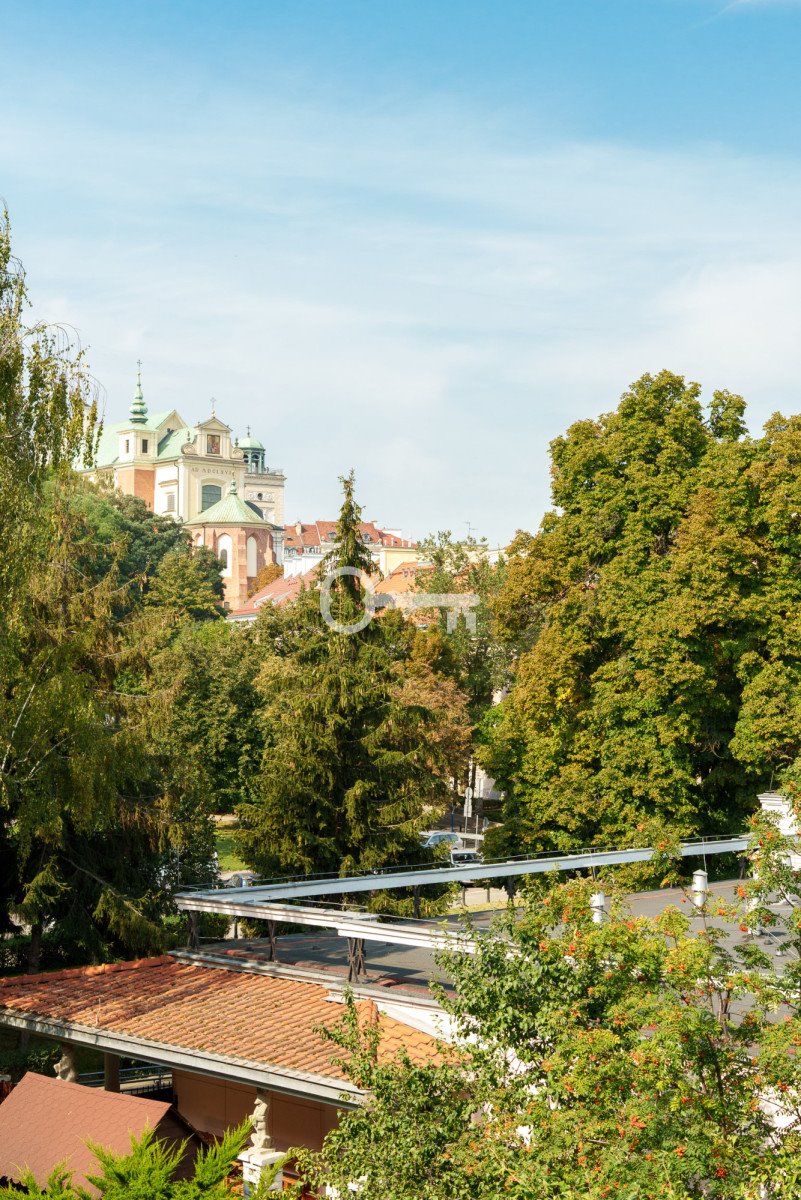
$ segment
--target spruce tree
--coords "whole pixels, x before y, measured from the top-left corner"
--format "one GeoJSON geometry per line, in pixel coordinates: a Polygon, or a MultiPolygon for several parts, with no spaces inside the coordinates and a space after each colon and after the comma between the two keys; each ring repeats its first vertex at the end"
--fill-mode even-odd
{"type": "MultiPolygon", "coordinates": [[[[408,687],[415,671],[431,681],[433,671],[415,652],[417,631],[396,612],[382,614],[357,633],[337,632],[322,619],[318,587],[306,590],[296,604],[282,610],[264,607],[255,633],[265,659],[256,683],[261,696],[265,746],[258,783],[259,798],[241,809],[246,829],[243,842],[246,859],[260,874],[347,872],[420,859],[418,831],[449,802],[448,778],[453,772],[452,756],[463,751],[469,729],[464,698],[455,688],[408,687]]],[[[345,566],[368,572],[373,568],[359,532],[360,509],[355,500],[353,474],[343,480],[344,499],[337,528],[337,545],[321,573],[345,566]]],[[[335,583],[331,614],[343,625],[355,624],[362,612],[358,578],[343,575],[335,583]]]]}

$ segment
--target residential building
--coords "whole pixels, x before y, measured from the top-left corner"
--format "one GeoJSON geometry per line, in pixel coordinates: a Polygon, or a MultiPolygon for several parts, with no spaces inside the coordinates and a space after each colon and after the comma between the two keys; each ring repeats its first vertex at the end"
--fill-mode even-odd
{"type": "MultiPolygon", "coordinates": [[[[305,574],[320,564],[336,545],[336,521],[319,520],[308,524],[300,521],[284,526],[284,572],[287,576],[305,574]]],[[[362,539],[382,577],[391,574],[393,570],[409,557],[415,546],[414,542],[404,539],[398,530],[381,529],[372,522],[362,522],[359,527],[362,539]]]]}

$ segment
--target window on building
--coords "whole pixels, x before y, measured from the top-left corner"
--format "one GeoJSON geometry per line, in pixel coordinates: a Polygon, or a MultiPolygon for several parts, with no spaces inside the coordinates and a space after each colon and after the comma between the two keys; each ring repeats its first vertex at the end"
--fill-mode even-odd
{"type": "Polygon", "coordinates": [[[220,485],[212,484],[206,484],[202,486],[201,499],[201,511],[204,511],[220,501],[222,497],[222,489],[220,485]]]}
{"type": "Polygon", "coordinates": [[[230,577],[232,572],[233,548],[232,539],[230,535],[225,534],[218,536],[216,553],[221,565],[221,574],[225,577],[230,577]]]}
{"type": "Polygon", "coordinates": [[[125,453],[126,455],[130,453],[130,441],[129,439],[125,439],[125,453]]]}
{"type": "Polygon", "coordinates": [[[148,439],[142,439],[142,453],[147,455],[148,451],[149,443],[148,439]]]}
{"type": "Polygon", "coordinates": [[[247,573],[247,577],[255,577],[258,571],[258,548],[256,538],[252,536],[247,539],[246,547],[247,573]]]}
{"type": "Polygon", "coordinates": [[[176,511],[176,495],[173,493],[168,493],[166,500],[166,511],[171,513],[176,511]]]}

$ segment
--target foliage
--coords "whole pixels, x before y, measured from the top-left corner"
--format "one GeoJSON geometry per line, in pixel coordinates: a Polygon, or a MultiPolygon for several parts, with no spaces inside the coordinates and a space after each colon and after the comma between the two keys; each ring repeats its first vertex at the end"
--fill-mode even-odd
{"type": "Polygon", "coordinates": [[[249,597],[283,576],[283,569],[278,563],[268,563],[263,566],[254,578],[253,582],[248,591],[249,597]]]}
{"type": "Polygon", "coordinates": [[[450,531],[441,531],[423,540],[418,547],[419,559],[427,565],[418,570],[415,585],[416,592],[447,593],[475,593],[479,598],[480,604],[472,611],[476,621],[475,633],[469,630],[464,617],[460,617],[454,630],[446,633],[447,613],[441,609],[436,611],[436,626],[443,640],[443,665],[469,697],[472,717],[476,722],[492,702],[493,692],[506,684],[508,669],[508,652],[496,636],[492,616],[492,602],[502,588],[506,572],[505,559],[494,565],[490,560],[486,540],[471,538],[456,542],[450,531]]]}
{"type": "MultiPolygon", "coordinates": [[[[173,1148],[156,1138],[152,1130],[146,1130],[141,1139],[131,1138],[131,1152],[125,1156],[117,1155],[98,1145],[89,1144],[100,1165],[100,1173],[89,1177],[89,1181],[106,1200],[199,1200],[202,1196],[210,1200],[227,1200],[236,1193],[228,1186],[227,1179],[245,1142],[249,1128],[249,1121],[228,1132],[220,1142],[199,1153],[190,1178],[176,1178],[186,1153],[186,1146],[173,1148]]],[[[27,1194],[42,1200],[88,1200],[95,1194],[73,1183],[70,1172],[60,1167],[54,1170],[44,1187],[40,1188],[30,1173],[23,1181],[27,1194]]],[[[19,1200],[19,1191],[11,1186],[0,1189],[0,1196],[12,1200],[19,1200]]]]}
{"type": "Polygon", "coordinates": [[[92,570],[93,555],[105,553],[72,505],[73,484],[67,479],[41,498],[39,513],[43,536],[28,567],[29,596],[9,605],[13,631],[3,647],[3,682],[7,702],[0,712],[0,804],[5,811],[4,840],[13,867],[3,879],[5,908],[33,927],[30,967],[36,969],[42,932],[50,921],[59,920],[61,937],[83,947],[85,956],[102,958],[119,946],[145,951],[158,944],[158,884],[161,855],[155,817],[142,796],[142,749],[116,681],[127,652],[116,606],[118,587],[115,571],[92,570]]]}
{"type": "Polygon", "coordinates": [[[148,653],[147,671],[141,685],[150,699],[147,709],[148,739],[152,754],[159,760],[166,791],[188,796],[188,802],[210,812],[231,812],[238,804],[252,799],[264,745],[259,697],[254,680],[261,659],[251,630],[212,619],[196,623],[186,618],[176,627],[169,616],[164,627],[159,626],[148,653]]]}
{"type": "Polygon", "coordinates": [[[170,614],[176,622],[213,620],[222,617],[223,584],[220,574],[220,565],[213,553],[208,547],[198,547],[191,555],[177,550],[171,551],[162,558],[152,579],[149,591],[146,597],[146,604],[170,614]]]}
{"type": "Polygon", "coordinates": [[[150,620],[176,627],[195,611],[218,614],[219,576],[215,560],[189,556],[189,540],[178,528],[146,512],[140,502],[110,495],[76,478],[71,463],[89,464],[96,446],[97,418],[84,361],[55,330],[24,327],[25,277],[11,257],[7,220],[0,230],[0,581],[0,816],[0,930],[9,930],[12,919],[30,926],[27,967],[35,972],[40,965],[48,929],[57,923],[61,952],[74,961],[101,960],[120,953],[149,952],[164,943],[164,919],[170,910],[170,885],[178,876],[171,840],[182,840],[199,856],[203,846],[203,810],[170,793],[163,777],[163,761],[149,751],[144,701],[136,689],[151,642],[142,636],[142,597],[148,593],[150,620]],[[152,572],[162,591],[147,592],[152,572]]]}
{"type": "Polygon", "coordinates": [[[42,325],[26,326],[23,318],[28,302],[24,270],[12,254],[9,218],[5,211],[0,226],[0,611],[4,622],[8,622],[7,602],[25,588],[30,555],[35,552],[37,507],[43,483],[48,473],[66,471],[74,459],[90,462],[99,436],[97,405],[81,352],[75,350],[60,330],[42,325]]]}
{"type": "Polygon", "coordinates": [[[112,490],[104,483],[93,484],[82,480],[73,495],[73,508],[92,531],[97,545],[91,564],[86,565],[94,571],[98,580],[110,571],[114,570],[120,589],[119,598],[121,616],[133,610],[148,591],[152,578],[165,556],[172,552],[189,556],[190,540],[185,530],[169,516],[153,514],[141,498],[112,490]]]}
{"type": "Polygon", "coordinates": [[[14,1083],[19,1082],[26,1072],[31,1071],[41,1074],[52,1075],[56,1063],[61,1056],[61,1049],[56,1045],[38,1045],[24,1050],[0,1048],[0,1075],[8,1075],[14,1083]]]}
{"type": "MultiPolygon", "coordinates": [[[[242,807],[244,858],[261,875],[290,872],[349,871],[420,859],[418,832],[448,801],[453,759],[463,755],[469,730],[464,699],[458,689],[437,675],[416,632],[398,613],[389,612],[356,634],[335,632],[323,622],[317,590],[308,590],[287,609],[263,608],[256,625],[256,639],[264,659],[257,678],[265,740],[258,798],[242,807]]],[[[348,566],[367,571],[373,567],[358,534],[360,510],[354,499],[352,476],[343,481],[344,498],[330,567],[348,566]]],[[[332,595],[332,616],[343,625],[355,623],[361,614],[359,580],[347,575],[338,580],[332,595]]]]}
{"type": "Polygon", "coordinates": [[[801,580],[796,567],[801,546],[801,418],[772,417],[761,440],[744,436],[742,399],[717,392],[705,417],[697,387],[668,372],[636,381],[613,413],[575,424],[551,445],[554,511],[546,515],[536,536],[520,534],[511,548],[504,588],[494,603],[499,635],[522,648],[512,693],[495,716],[481,758],[507,794],[507,836],[521,848],[538,849],[631,843],[639,826],[653,818],[683,836],[739,830],[760,789],[797,775],[801,746],[801,580]]]}
{"type": "Polygon", "coordinates": [[[599,926],[590,919],[589,893],[599,885],[582,879],[533,892],[522,920],[510,911],[490,935],[474,934],[475,954],[447,953],[442,960],[456,987],[439,998],[458,1030],[457,1045],[440,1063],[426,1067],[379,1064],[374,1040],[360,1028],[354,1014],[332,1036],[346,1052],[343,1061],[350,1077],[371,1092],[364,1108],[344,1114],[319,1153],[300,1153],[301,1174],[315,1189],[327,1184],[346,1196],[349,1182],[365,1200],[487,1200],[499,1196],[572,1200],[666,1196],[678,1200],[792,1200],[801,1190],[801,1066],[795,1049],[801,1044],[801,922],[801,874],[788,866],[789,843],[768,820],[753,825],[752,853],[755,877],[726,896],[710,896],[699,915],[671,906],[654,919],[630,916],[623,896],[615,896],[610,919],[599,926]],[[748,933],[758,922],[782,934],[782,959],[748,933]],[[790,1127],[781,1132],[776,1116],[790,1127]]]}

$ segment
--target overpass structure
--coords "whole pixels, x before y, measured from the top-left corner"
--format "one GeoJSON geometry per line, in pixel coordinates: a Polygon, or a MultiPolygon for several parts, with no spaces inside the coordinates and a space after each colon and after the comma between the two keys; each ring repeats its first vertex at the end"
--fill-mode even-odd
{"type": "MultiPolygon", "coordinates": [[[[380,870],[357,876],[313,876],[284,880],[267,881],[246,887],[187,890],[176,895],[176,906],[190,916],[190,948],[199,948],[198,919],[201,912],[228,916],[232,921],[242,917],[267,921],[269,959],[277,959],[276,925],[280,923],[327,928],[347,940],[350,981],[365,973],[365,943],[370,941],[420,947],[435,950],[447,948],[470,953],[476,948],[473,939],[453,930],[444,922],[402,919],[360,911],[296,903],[320,897],[347,896],[412,887],[416,902],[421,888],[433,884],[495,881],[513,896],[515,883],[520,877],[549,872],[575,871],[647,861],[660,853],[656,848],[634,848],[619,850],[589,850],[563,855],[541,855],[529,858],[512,858],[502,862],[380,870]]],[[[699,858],[726,853],[742,853],[749,846],[747,836],[692,840],[681,844],[678,853],[682,858],[699,858]]]]}

